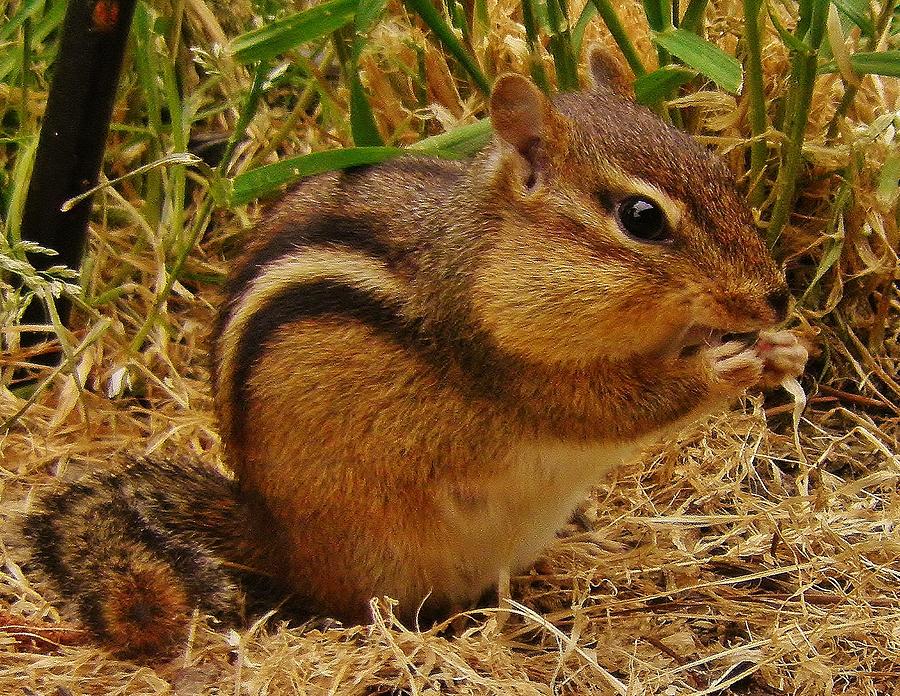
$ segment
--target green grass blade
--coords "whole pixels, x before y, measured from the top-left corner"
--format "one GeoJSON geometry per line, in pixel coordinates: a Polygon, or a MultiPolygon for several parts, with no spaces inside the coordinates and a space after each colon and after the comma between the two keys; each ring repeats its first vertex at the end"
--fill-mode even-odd
{"type": "Polygon", "coordinates": [[[350,74],[350,122],[353,141],[356,146],[379,146],[385,144],[380,134],[369,102],[357,71],[350,74]]]}
{"type": "Polygon", "coordinates": [[[765,194],[762,183],[768,152],[763,136],[768,127],[763,79],[761,38],[762,18],[762,0],[743,0],[745,30],[745,39],[747,62],[747,81],[745,92],[748,100],[749,114],[753,139],[750,148],[750,165],[749,178],[750,186],[747,197],[751,205],[758,206],[762,203],[765,194]]]}
{"type": "Polygon", "coordinates": [[[146,112],[148,125],[155,136],[159,137],[163,130],[161,114],[162,108],[158,89],[155,89],[158,77],[158,67],[156,63],[156,54],[153,48],[153,25],[156,18],[155,14],[145,2],[138,2],[135,11],[132,29],[135,46],[134,56],[135,66],[139,82],[143,88],[143,96],[146,101],[146,112]]]}
{"type": "Polygon", "coordinates": [[[521,4],[523,16],[523,22],[526,32],[526,40],[529,50],[530,72],[533,80],[543,92],[549,94],[550,90],[549,82],[540,57],[540,35],[537,21],[536,0],[521,0],[521,4]]]}
{"type": "Polygon", "coordinates": [[[690,0],[690,1],[681,19],[680,26],[684,30],[696,33],[701,25],[705,10],[709,0],[690,0]]]}
{"type": "Polygon", "coordinates": [[[668,98],[677,89],[698,75],[697,71],[683,66],[668,65],[639,77],[634,84],[635,95],[638,102],[648,106],[652,106],[668,98]]]}
{"type": "Polygon", "coordinates": [[[583,39],[586,28],[593,18],[597,16],[598,12],[596,5],[591,2],[587,2],[584,7],[572,31],[572,41],[573,51],[577,57],[581,55],[583,44],[583,39]]]}
{"type": "Polygon", "coordinates": [[[706,76],[724,90],[736,94],[742,89],[743,74],[740,62],[714,45],[683,29],[671,29],[654,35],[653,41],[689,66],[706,76]]]}
{"type": "MultiPolygon", "coordinates": [[[[36,135],[22,135],[17,139],[17,155],[10,175],[11,191],[6,210],[6,216],[3,231],[6,243],[11,244],[21,243],[21,223],[24,206],[35,158],[38,139],[36,135]]],[[[0,222],[4,222],[1,214],[0,222]]],[[[0,241],[0,249],[4,245],[0,241]]]]}
{"type": "Polygon", "coordinates": [[[240,205],[275,192],[281,187],[294,182],[304,177],[329,171],[357,166],[374,164],[406,154],[413,153],[453,158],[470,156],[480,150],[490,141],[492,134],[490,119],[483,119],[475,123],[464,125],[447,132],[427,138],[407,148],[385,147],[357,147],[319,152],[287,159],[251,170],[233,178],[228,198],[230,206],[240,205]]]}
{"type": "Polygon", "coordinates": [[[350,109],[351,132],[355,146],[382,146],[384,142],[380,134],[368,99],[359,76],[359,59],[365,46],[368,34],[378,21],[385,8],[386,0],[359,0],[355,20],[355,33],[349,69],[350,109]]]}
{"type": "Polygon", "coordinates": [[[247,63],[269,59],[308,41],[325,36],[353,22],[358,6],[357,0],[330,0],[236,37],[229,43],[228,50],[238,62],[247,63]]]}
{"type": "MultiPolygon", "coordinates": [[[[895,2],[885,2],[873,21],[871,33],[860,46],[863,52],[870,51],[875,48],[884,32],[889,29],[892,19],[895,26],[895,31],[900,30],[900,5],[895,2]]],[[[839,104],[835,110],[826,132],[826,141],[831,142],[838,133],[840,123],[856,99],[858,91],[858,85],[846,84],[844,93],[839,104]]],[[[850,0],[855,3],[861,0],[850,0]]]]}
{"type": "Polygon", "coordinates": [[[490,94],[491,89],[489,80],[482,71],[474,57],[466,50],[453,31],[435,7],[430,0],[405,0],[405,4],[423,20],[435,34],[440,42],[460,63],[472,79],[479,90],[486,95],[490,94]]]}
{"type": "Polygon", "coordinates": [[[485,34],[489,31],[490,25],[490,14],[486,0],[474,0],[474,9],[473,18],[474,24],[480,34],[485,34]]]}
{"type": "MultiPolygon", "coordinates": [[[[357,39],[357,44],[364,43],[365,38],[378,22],[386,6],[386,0],[359,0],[357,6],[354,21],[357,39]]],[[[354,51],[358,57],[362,46],[355,44],[354,51]]]]}
{"type": "Polygon", "coordinates": [[[877,187],[877,195],[879,199],[885,207],[895,205],[900,194],[900,188],[898,188],[898,181],[900,181],[900,152],[896,152],[889,155],[884,165],[877,187]]]}
{"type": "Polygon", "coordinates": [[[557,78],[557,86],[562,91],[573,91],[579,88],[579,82],[577,70],[577,62],[573,50],[567,5],[565,0],[547,0],[547,9],[550,35],[548,51],[553,55],[557,78]]]}
{"type": "Polygon", "coordinates": [[[869,37],[873,37],[875,26],[870,14],[870,8],[868,4],[865,0],[831,0],[840,13],[847,18],[861,30],[863,36],[869,37]]]}
{"type": "Polygon", "coordinates": [[[21,5],[15,13],[4,25],[0,26],[0,41],[7,41],[20,26],[43,6],[45,0],[28,0],[21,5]]]}
{"type": "MultiPolygon", "coordinates": [[[[49,46],[43,45],[49,35],[58,30],[63,21],[68,4],[67,0],[54,0],[50,5],[45,14],[39,18],[32,17],[31,42],[33,46],[42,45],[43,49],[41,59],[51,64],[55,56],[58,42],[52,41],[49,46]]],[[[22,56],[19,51],[9,50],[1,50],[0,55],[0,81],[7,81],[8,76],[13,72],[21,68],[22,56]]]]}
{"type": "MultiPolygon", "coordinates": [[[[215,177],[221,177],[226,173],[230,165],[233,154],[239,142],[246,137],[246,131],[257,112],[260,100],[264,94],[268,71],[266,62],[260,62],[256,67],[252,83],[239,113],[238,119],[228,140],[224,151],[215,172],[215,177]]],[[[210,188],[214,188],[213,181],[210,188]]]]}
{"type": "Polygon", "coordinates": [[[229,200],[230,205],[240,205],[274,192],[282,186],[296,181],[304,177],[329,171],[364,165],[374,164],[405,154],[405,149],[392,147],[354,147],[327,151],[290,158],[254,169],[236,176],[233,180],[229,200]]]}
{"type": "Polygon", "coordinates": [[[820,260],[815,273],[800,299],[800,303],[804,303],[824,276],[840,259],[844,245],[843,217],[845,208],[850,204],[853,195],[852,174],[849,174],[842,182],[831,208],[831,217],[824,232],[829,240],[826,245],[825,252],[820,260]]]}
{"type": "Polygon", "coordinates": [[[615,10],[609,0],[592,0],[597,10],[636,77],[646,74],[646,70],[633,44],[615,10]]]}
{"type": "MultiPolygon", "coordinates": [[[[162,156],[163,150],[164,128],[162,118],[162,104],[158,87],[159,72],[156,53],[153,47],[154,35],[152,29],[156,16],[145,2],[137,2],[132,27],[132,37],[135,47],[133,52],[135,69],[145,105],[146,122],[151,134],[148,144],[150,159],[157,159],[162,156]]],[[[148,172],[144,179],[142,212],[150,227],[155,228],[159,223],[163,205],[163,171],[155,169],[148,172]]]]}
{"type": "Polygon", "coordinates": [[[447,0],[444,4],[452,26],[459,30],[463,36],[463,41],[466,46],[471,46],[471,34],[469,22],[465,7],[457,0],[447,0]]]}
{"type": "Polygon", "coordinates": [[[32,31],[32,20],[28,18],[23,22],[21,35],[22,37],[22,58],[20,76],[19,82],[21,87],[20,108],[23,115],[28,114],[28,98],[29,86],[32,80],[32,66],[31,64],[33,56],[32,31]]]}
{"type": "MultiPolygon", "coordinates": [[[[850,61],[854,72],[861,74],[875,74],[892,77],[900,77],[900,50],[891,50],[893,51],[863,52],[850,55],[850,61]]],[[[838,68],[833,61],[819,66],[818,73],[830,73],[837,72],[838,68]]]]}
{"type": "Polygon", "coordinates": [[[799,300],[801,304],[805,304],[808,297],[828,271],[837,263],[841,256],[844,246],[844,236],[841,234],[833,237],[826,243],[824,253],[820,261],[813,277],[799,300]]]}
{"type": "MultiPolygon", "coordinates": [[[[169,112],[171,144],[172,149],[176,152],[186,152],[188,148],[190,124],[187,112],[188,104],[182,100],[174,65],[164,57],[158,62],[161,68],[164,97],[169,112]]],[[[166,246],[178,253],[187,253],[185,247],[188,243],[184,236],[184,231],[187,214],[185,209],[186,169],[185,165],[174,165],[169,170],[169,197],[172,203],[168,216],[168,228],[166,232],[166,246]]]]}
{"type": "Polygon", "coordinates": [[[490,140],[492,136],[491,120],[485,118],[475,123],[457,127],[450,131],[426,138],[410,146],[410,150],[422,153],[448,157],[463,157],[471,155],[482,149],[490,140]]]}

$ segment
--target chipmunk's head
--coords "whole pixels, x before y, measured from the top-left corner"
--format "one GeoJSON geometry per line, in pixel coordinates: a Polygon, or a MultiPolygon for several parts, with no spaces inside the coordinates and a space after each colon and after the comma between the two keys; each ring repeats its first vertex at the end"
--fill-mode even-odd
{"type": "Polygon", "coordinates": [[[676,355],[701,343],[718,341],[728,334],[751,332],[783,321],[790,298],[783,275],[770,256],[726,166],[687,135],[671,127],[629,98],[626,81],[606,55],[595,50],[589,60],[594,85],[588,91],[560,95],[552,102],[526,78],[509,74],[498,79],[491,97],[491,117],[497,137],[481,159],[485,208],[493,221],[475,283],[479,319],[502,347],[524,358],[544,362],[587,362],[603,358],[621,359],[636,355],[676,355]]]}

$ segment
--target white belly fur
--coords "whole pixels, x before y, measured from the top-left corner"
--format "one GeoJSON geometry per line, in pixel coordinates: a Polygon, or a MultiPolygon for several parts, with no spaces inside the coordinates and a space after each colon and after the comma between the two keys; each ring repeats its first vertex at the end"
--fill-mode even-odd
{"type": "Polygon", "coordinates": [[[627,445],[580,445],[528,441],[510,453],[509,466],[496,476],[479,482],[477,491],[461,495],[457,492],[448,492],[441,506],[446,516],[444,520],[447,536],[444,548],[445,585],[442,594],[462,604],[473,600],[495,583],[501,571],[514,572],[530,565],[552,541],[578,504],[585,498],[590,487],[599,481],[606,472],[635,456],[638,448],[634,443],[627,445]]]}

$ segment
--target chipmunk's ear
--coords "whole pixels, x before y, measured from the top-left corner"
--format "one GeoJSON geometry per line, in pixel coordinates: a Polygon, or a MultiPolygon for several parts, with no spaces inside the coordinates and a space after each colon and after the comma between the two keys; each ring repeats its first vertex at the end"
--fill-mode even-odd
{"type": "Polygon", "coordinates": [[[537,86],[525,77],[515,74],[504,74],[495,81],[490,100],[490,116],[495,133],[504,141],[514,148],[530,169],[526,177],[529,189],[534,186],[552,153],[545,143],[553,143],[553,151],[557,155],[566,142],[564,118],[557,112],[552,103],[537,86]]]}
{"type": "Polygon", "coordinates": [[[634,100],[633,81],[616,60],[611,56],[607,50],[594,43],[588,50],[588,63],[592,86],[596,89],[606,89],[630,100],[634,100]]]}

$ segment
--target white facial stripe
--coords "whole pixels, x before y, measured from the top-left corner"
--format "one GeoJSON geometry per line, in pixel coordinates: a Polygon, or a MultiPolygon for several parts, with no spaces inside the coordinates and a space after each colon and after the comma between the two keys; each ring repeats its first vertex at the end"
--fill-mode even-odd
{"type": "MultiPolygon", "coordinates": [[[[609,190],[616,201],[633,196],[640,196],[650,199],[660,206],[671,229],[678,229],[684,216],[685,206],[653,183],[632,175],[609,162],[608,169],[604,174],[605,181],[599,185],[601,189],[609,190]]],[[[547,209],[574,220],[590,228],[607,230],[618,239],[627,238],[619,230],[618,225],[610,220],[610,216],[601,211],[599,201],[588,192],[568,192],[562,195],[547,196],[547,209]]],[[[628,240],[629,244],[641,244],[628,240]]]]}

